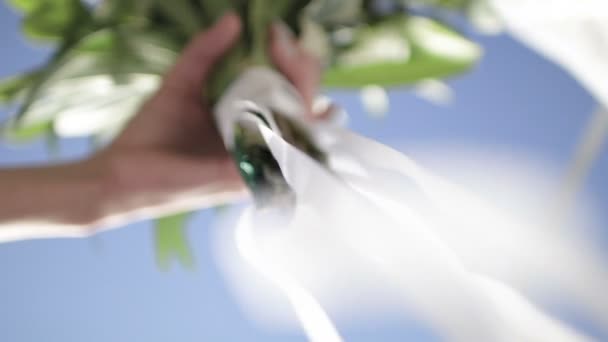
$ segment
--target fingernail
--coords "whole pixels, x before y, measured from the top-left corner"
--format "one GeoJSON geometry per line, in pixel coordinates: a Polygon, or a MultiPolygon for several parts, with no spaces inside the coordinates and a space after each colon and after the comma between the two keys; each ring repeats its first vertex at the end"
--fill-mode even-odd
{"type": "Polygon", "coordinates": [[[292,56],[296,54],[295,38],[289,27],[282,21],[275,21],[272,26],[273,31],[274,35],[274,38],[283,50],[284,49],[289,56],[292,56]]]}
{"type": "Polygon", "coordinates": [[[329,97],[322,95],[318,95],[313,102],[312,108],[312,112],[314,116],[319,116],[329,111],[332,106],[332,101],[329,97]]]}

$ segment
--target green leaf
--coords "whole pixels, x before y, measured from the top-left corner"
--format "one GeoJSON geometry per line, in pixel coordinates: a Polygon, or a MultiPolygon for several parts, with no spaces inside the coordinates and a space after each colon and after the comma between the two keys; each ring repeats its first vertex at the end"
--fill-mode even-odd
{"type": "Polygon", "coordinates": [[[184,267],[192,268],[195,262],[185,234],[186,224],[191,215],[189,212],[161,218],[156,221],[156,243],[157,261],[160,268],[164,270],[169,270],[172,260],[178,260],[184,267]]]}
{"type": "Polygon", "coordinates": [[[22,126],[16,126],[10,121],[3,124],[2,127],[2,138],[8,141],[15,143],[22,143],[29,142],[36,139],[46,136],[52,132],[52,122],[50,121],[41,122],[34,125],[22,126]]]}
{"type": "Polygon", "coordinates": [[[254,64],[269,64],[268,51],[268,31],[274,21],[281,20],[290,22],[297,28],[301,11],[309,2],[301,0],[296,1],[286,0],[250,0],[249,14],[248,19],[250,36],[251,40],[252,57],[254,64]]]}
{"type": "Polygon", "coordinates": [[[369,85],[376,85],[384,87],[392,87],[410,84],[429,78],[444,78],[467,71],[476,63],[480,56],[480,47],[444,26],[429,19],[398,16],[372,26],[366,26],[356,30],[354,43],[343,50],[339,50],[333,64],[324,74],[323,83],[326,87],[347,88],[358,88],[369,85]]]}
{"type": "Polygon", "coordinates": [[[156,0],[156,4],[174,23],[186,36],[191,36],[197,32],[202,28],[202,20],[196,10],[188,0],[175,0],[171,1],[161,0],[156,0]]]}
{"type": "Polygon", "coordinates": [[[7,0],[8,4],[21,11],[26,13],[34,10],[39,6],[40,2],[40,0],[7,0]]]}
{"type": "Polygon", "coordinates": [[[246,25],[241,39],[222,60],[215,70],[210,85],[207,89],[207,95],[213,103],[218,100],[224,91],[229,85],[243,70],[252,65],[270,65],[268,54],[268,30],[273,22],[280,18],[297,26],[295,18],[301,16],[301,11],[311,0],[233,0],[232,5],[224,1],[208,1],[200,0],[203,7],[208,9],[214,16],[219,16],[230,8],[234,8],[244,17],[243,21],[246,25]]]}
{"type": "Polygon", "coordinates": [[[22,22],[22,29],[25,34],[30,37],[36,39],[57,41],[69,36],[79,35],[90,22],[91,18],[89,11],[79,0],[40,0],[35,8],[30,7],[22,22]]]}
{"type": "Polygon", "coordinates": [[[243,9],[244,1],[212,0],[197,0],[203,10],[203,14],[205,17],[207,22],[210,24],[214,22],[222,16],[223,14],[232,9],[237,9],[242,14],[244,13],[240,11],[243,9]]]}
{"type": "Polygon", "coordinates": [[[384,87],[396,87],[415,83],[422,80],[432,78],[444,78],[468,71],[471,67],[471,63],[466,63],[454,61],[449,61],[431,56],[425,58],[420,58],[407,62],[400,63],[396,62],[374,63],[352,67],[339,67],[330,69],[324,74],[323,81],[324,86],[332,88],[359,88],[368,85],[378,85],[384,87]]]}
{"type": "Polygon", "coordinates": [[[311,4],[312,0],[293,0],[289,2],[288,6],[283,9],[280,16],[281,18],[296,35],[296,36],[300,36],[302,27],[301,26],[303,20],[304,14],[304,9],[308,7],[311,4]]]}
{"type": "Polygon", "coordinates": [[[105,23],[122,24],[129,22],[134,22],[139,23],[143,20],[146,20],[146,17],[150,15],[151,10],[156,0],[103,0],[97,7],[95,11],[95,15],[98,20],[105,23]]]}
{"type": "Polygon", "coordinates": [[[414,16],[409,18],[404,26],[406,34],[414,47],[424,51],[425,53],[447,60],[463,62],[474,63],[480,58],[482,53],[481,47],[447,26],[437,21],[427,18],[414,16]]]}
{"type": "MultiPolygon", "coordinates": [[[[14,131],[16,136],[21,136],[21,131],[30,132],[30,128],[36,132],[42,132],[35,127],[60,118],[60,122],[55,127],[61,135],[95,134],[109,126],[115,126],[134,113],[139,105],[157,86],[161,76],[172,64],[177,55],[176,49],[169,39],[157,34],[133,31],[124,32],[118,29],[108,29],[91,34],[59,58],[53,61],[28,84],[27,96],[23,96],[23,105],[14,122],[4,133],[9,136],[14,131]],[[78,131],[63,128],[78,125],[65,121],[72,117],[82,120],[85,115],[94,115],[90,120],[84,121],[78,131]]],[[[10,95],[25,81],[12,81],[6,86],[7,90],[2,92],[0,87],[0,95],[5,94],[10,95]]]]}
{"type": "Polygon", "coordinates": [[[250,40],[252,52],[251,53],[252,59],[255,64],[265,65],[269,63],[268,52],[268,36],[267,32],[274,19],[277,17],[276,14],[277,8],[286,0],[278,0],[276,5],[270,0],[251,0],[250,5],[249,16],[247,21],[249,24],[250,40]]]}
{"type": "Polygon", "coordinates": [[[326,26],[331,27],[346,25],[351,25],[356,23],[362,19],[364,0],[317,0],[312,3],[310,7],[310,14],[314,20],[326,26]]]}
{"type": "Polygon", "coordinates": [[[0,104],[8,104],[17,102],[18,98],[23,95],[26,90],[35,79],[39,76],[39,72],[32,72],[6,79],[0,82],[0,104]]]}
{"type": "Polygon", "coordinates": [[[442,7],[447,9],[454,10],[463,10],[467,8],[472,2],[477,0],[404,0],[403,2],[407,5],[425,5],[429,7],[440,8],[442,7]]]}
{"type": "Polygon", "coordinates": [[[246,68],[247,64],[247,52],[244,41],[239,41],[219,63],[213,73],[209,86],[206,90],[206,93],[212,104],[219,100],[223,93],[228,87],[232,81],[236,79],[242,70],[246,68]]]}

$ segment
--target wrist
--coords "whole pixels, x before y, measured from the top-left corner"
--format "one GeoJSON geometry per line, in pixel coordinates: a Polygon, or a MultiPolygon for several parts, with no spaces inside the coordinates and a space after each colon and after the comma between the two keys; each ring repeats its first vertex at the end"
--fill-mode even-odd
{"type": "Polygon", "coordinates": [[[63,181],[64,186],[61,191],[68,194],[70,201],[74,201],[74,207],[64,217],[65,223],[78,226],[83,226],[92,233],[97,229],[100,223],[108,213],[107,208],[109,200],[108,190],[109,184],[109,177],[105,167],[101,161],[94,158],[67,164],[63,166],[66,178],[63,181]]]}
{"type": "Polygon", "coordinates": [[[107,226],[115,226],[130,222],[157,217],[178,212],[191,211],[236,201],[245,197],[247,192],[237,171],[233,171],[232,160],[206,160],[202,158],[184,156],[160,150],[147,151],[139,149],[117,148],[112,147],[95,156],[89,161],[102,176],[103,189],[98,212],[98,225],[107,226]]]}
{"type": "Polygon", "coordinates": [[[1,208],[0,217],[0,240],[15,240],[31,238],[56,237],[75,237],[89,235],[95,231],[95,224],[102,215],[102,200],[104,196],[104,184],[102,175],[97,168],[88,161],[83,161],[53,166],[21,168],[0,171],[0,187],[4,195],[0,203],[1,208]]]}
{"type": "Polygon", "coordinates": [[[48,201],[48,218],[51,222],[80,228],[85,236],[94,232],[97,224],[103,217],[104,213],[106,185],[105,176],[102,168],[93,160],[85,160],[41,169],[41,175],[40,186],[46,191],[42,191],[42,201],[48,201]]]}
{"type": "Polygon", "coordinates": [[[162,182],[156,182],[152,176],[157,173],[155,169],[149,169],[156,163],[146,160],[146,151],[132,151],[128,149],[117,149],[111,148],[94,155],[91,159],[84,161],[80,167],[96,181],[100,190],[94,202],[94,207],[89,218],[94,226],[107,228],[121,225],[130,222],[148,218],[158,215],[156,208],[169,201],[171,191],[164,188],[162,182]],[[146,171],[142,174],[142,169],[146,171]]]}
{"type": "Polygon", "coordinates": [[[91,227],[92,230],[100,229],[119,224],[125,220],[125,216],[131,211],[131,206],[130,190],[126,181],[125,183],[125,160],[120,155],[109,150],[105,150],[89,158],[78,163],[74,166],[87,180],[89,191],[92,194],[89,202],[89,207],[84,210],[80,218],[73,217],[72,219],[81,220],[81,223],[91,227]]]}

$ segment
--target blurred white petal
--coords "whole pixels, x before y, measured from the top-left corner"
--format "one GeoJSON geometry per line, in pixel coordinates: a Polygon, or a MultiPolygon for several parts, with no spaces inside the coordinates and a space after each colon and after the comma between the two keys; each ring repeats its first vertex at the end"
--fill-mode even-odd
{"type": "MultiPolygon", "coordinates": [[[[58,99],[67,97],[69,105],[57,113],[54,125],[55,132],[61,137],[76,137],[94,135],[102,132],[110,128],[124,125],[137,111],[140,106],[155,89],[159,85],[160,77],[153,75],[132,75],[127,83],[106,85],[105,79],[92,78],[90,82],[96,82],[100,86],[89,88],[84,88],[83,82],[63,82],[60,87],[51,88],[51,94],[58,99]],[[79,94],[77,89],[92,89],[90,94],[79,94]],[[74,95],[68,96],[71,92],[74,95]]],[[[89,81],[86,86],[92,86],[89,81]]]]}
{"type": "Polygon", "coordinates": [[[362,37],[360,42],[358,48],[346,53],[342,54],[339,59],[338,64],[343,65],[357,65],[379,63],[395,62],[404,63],[408,61],[411,55],[411,49],[406,38],[397,31],[387,29],[384,33],[371,35],[362,37]]]}
{"type": "Polygon", "coordinates": [[[75,107],[62,111],[55,120],[54,127],[56,134],[62,137],[83,137],[96,134],[104,130],[109,127],[115,126],[126,121],[137,109],[144,98],[121,94],[119,95],[105,97],[103,101],[96,101],[86,105],[75,107]]]}
{"type": "Polygon", "coordinates": [[[384,117],[389,110],[390,104],[389,97],[386,90],[382,87],[377,85],[370,85],[361,89],[360,94],[361,100],[365,110],[367,113],[374,117],[384,117]]]}
{"type": "Polygon", "coordinates": [[[309,5],[308,10],[311,15],[316,20],[320,22],[332,24],[342,24],[355,22],[358,18],[361,12],[362,4],[362,0],[350,0],[346,1],[342,0],[315,0],[309,5]]]}
{"type": "Polygon", "coordinates": [[[479,32],[490,35],[496,35],[502,33],[505,29],[503,21],[498,16],[488,3],[489,0],[477,0],[472,2],[468,9],[468,15],[472,23],[479,32]]]}
{"type": "Polygon", "coordinates": [[[452,103],[454,98],[454,94],[452,88],[445,83],[439,80],[431,79],[421,81],[414,86],[413,93],[417,96],[430,102],[434,104],[444,106],[452,103]]]}
{"type": "Polygon", "coordinates": [[[345,46],[350,44],[354,41],[355,35],[355,31],[353,28],[348,27],[344,27],[335,30],[332,33],[331,39],[339,46],[345,46]]]}
{"type": "Polygon", "coordinates": [[[429,52],[443,56],[459,60],[474,60],[479,58],[482,52],[479,46],[452,32],[448,31],[448,29],[429,19],[420,17],[411,17],[408,21],[406,29],[413,40],[420,46],[429,52]]]}

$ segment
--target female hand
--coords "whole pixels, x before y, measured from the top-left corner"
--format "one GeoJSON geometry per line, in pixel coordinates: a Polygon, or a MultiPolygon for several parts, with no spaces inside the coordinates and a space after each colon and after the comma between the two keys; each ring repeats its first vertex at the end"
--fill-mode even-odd
{"type": "MultiPolygon", "coordinates": [[[[246,188],[216,129],[207,98],[201,98],[214,66],[238,39],[241,27],[238,16],[228,13],[214,27],[194,38],[165,79],[160,89],[144,106],[122,134],[99,158],[108,165],[112,176],[109,191],[108,212],[110,217],[116,214],[135,216],[143,218],[181,210],[188,210],[217,205],[237,200],[246,195],[246,188]]],[[[319,63],[299,46],[284,25],[276,23],[270,31],[271,45],[270,54],[276,66],[294,85],[310,109],[318,87],[320,71],[319,63]]]]}

